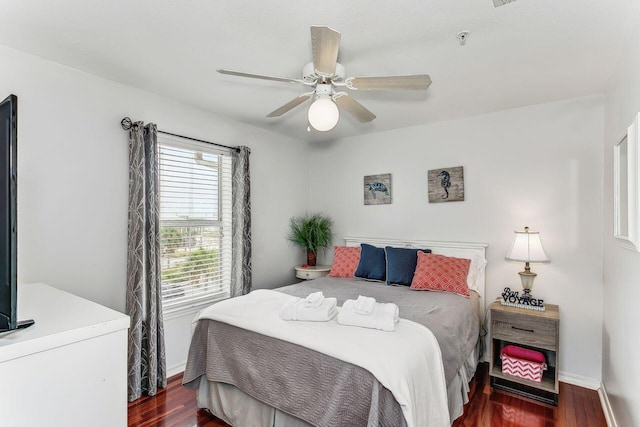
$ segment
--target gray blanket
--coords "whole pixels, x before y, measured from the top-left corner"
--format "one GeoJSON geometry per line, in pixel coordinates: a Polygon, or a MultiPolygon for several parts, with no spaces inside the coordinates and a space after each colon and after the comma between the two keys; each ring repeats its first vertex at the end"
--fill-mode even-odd
{"type": "MultiPolygon", "coordinates": [[[[199,378],[204,375],[208,380],[231,384],[255,398],[265,403],[317,426],[406,426],[400,406],[389,392],[367,370],[303,347],[211,320],[200,320],[194,332],[183,381],[187,387],[197,388],[199,378]]],[[[354,299],[361,295],[373,297],[379,302],[394,302],[400,307],[400,317],[423,324],[432,330],[440,345],[447,384],[452,380],[477,341],[479,327],[478,322],[477,295],[467,298],[446,293],[413,291],[406,287],[390,287],[380,283],[348,279],[322,278],[276,289],[288,294],[302,297],[320,290],[328,297],[337,297],[339,306],[347,299],[354,299]]]]}
{"type": "Polygon", "coordinates": [[[407,426],[402,410],[390,391],[382,386],[370,372],[362,368],[303,347],[223,323],[205,319],[198,322],[192,339],[187,366],[183,378],[183,384],[190,388],[197,388],[200,376],[205,375],[207,380],[230,384],[262,402],[303,420],[314,426],[369,426],[400,427],[407,426]]]}

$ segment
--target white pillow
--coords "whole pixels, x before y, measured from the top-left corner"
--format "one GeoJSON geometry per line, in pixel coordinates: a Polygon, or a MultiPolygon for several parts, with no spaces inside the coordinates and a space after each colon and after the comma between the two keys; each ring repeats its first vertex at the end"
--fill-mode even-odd
{"type": "Polygon", "coordinates": [[[478,278],[482,275],[487,264],[487,260],[479,255],[474,255],[471,260],[467,277],[467,284],[469,289],[472,290],[477,291],[478,287],[478,278]]]}

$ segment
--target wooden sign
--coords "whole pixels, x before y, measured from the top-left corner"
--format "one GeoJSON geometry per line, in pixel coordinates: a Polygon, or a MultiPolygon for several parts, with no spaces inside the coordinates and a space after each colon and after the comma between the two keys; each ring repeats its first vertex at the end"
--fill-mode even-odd
{"type": "Polygon", "coordinates": [[[464,201],[464,185],[463,166],[452,167],[428,170],[428,197],[429,203],[437,203],[459,201],[464,201]]]}
{"type": "Polygon", "coordinates": [[[364,176],[364,205],[368,205],[391,204],[392,200],[391,193],[391,174],[381,174],[377,175],[364,176]]]}

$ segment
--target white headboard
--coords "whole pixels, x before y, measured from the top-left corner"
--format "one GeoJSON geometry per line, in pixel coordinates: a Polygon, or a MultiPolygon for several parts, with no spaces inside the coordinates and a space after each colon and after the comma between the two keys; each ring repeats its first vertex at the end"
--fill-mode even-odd
{"type": "MultiPolygon", "coordinates": [[[[344,237],[346,246],[358,246],[362,243],[369,244],[378,247],[388,246],[431,249],[432,253],[463,258],[473,258],[474,254],[486,259],[486,249],[489,244],[481,243],[455,242],[420,240],[396,239],[357,237],[344,237]]],[[[480,304],[482,313],[485,308],[485,269],[482,273],[477,279],[478,291],[480,298],[480,304]]]]}

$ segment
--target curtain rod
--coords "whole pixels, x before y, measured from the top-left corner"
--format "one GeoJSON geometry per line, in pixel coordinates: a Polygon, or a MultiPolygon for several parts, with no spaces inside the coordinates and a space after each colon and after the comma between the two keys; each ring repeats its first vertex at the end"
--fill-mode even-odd
{"type": "MultiPolygon", "coordinates": [[[[232,146],[229,146],[213,142],[207,141],[186,136],[172,133],[160,130],[156,132],[168,135],[183,138],[188,140],[200,142],[222,147],[239,152],[240,152],[240,148],[232,146]]],[[[124,117],[121,121],[121,125],[124,130],[129,130],[137,125],[128,117],[124,117]]]]}

